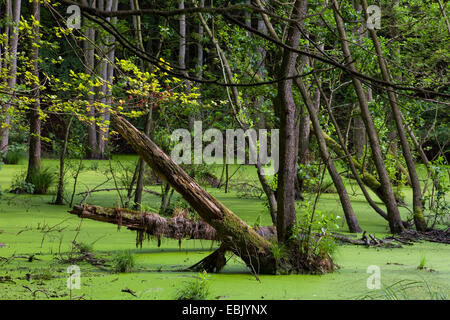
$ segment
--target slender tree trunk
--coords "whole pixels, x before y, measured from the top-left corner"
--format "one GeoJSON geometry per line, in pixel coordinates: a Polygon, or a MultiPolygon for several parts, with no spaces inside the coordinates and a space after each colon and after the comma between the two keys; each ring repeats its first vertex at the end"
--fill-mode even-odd
{"type": "MultiPolygon", "coordinates": [[[[186,59],[186,46],[187,48],[186,39],[186,15],[182,14],[179,19],[179,34],[180,38],[179,43],[179,53],[178,60],[180,69],[181,67],[183,75],[187,75],[186,66],[187,68],[186,59]]],[[[195,114],[191,112],[188,116],[188,125],[190,130],[192,131],[194,130],[195,114]]],[[[186,94],[189,94],[190,88],[190,81],[185,80],[186,89],[186,94]]],[[[179,5],[179,9],[182,10],[185,8],[184,0],[180,0],[179,5]]]]}
{"type": "MultiPolygon", "coordinates": [[[[5,65],[9,70],[7,82],[10,92],[10,100],[14,95],[17,78],[17,50],[19,34],[19,25],[21,9],[21,0],[6,0],[6,14],[13,22],[13,26],[6,26],[6,30],[8,41],[7,50],[5,50],[5,57],[9,57],[10,62],[8,66],[6,62],[8,59],[5,59],[5,65]],[[14,5],[10,2],[13,1],[14,5]]],[[[9,126],[11,119],[8,110],[12,107],[11,103],[7,102],[0,109],[0,114],[5,118],[1,120],[7,125],[5,126],[0,125],[0,152],[6,153],[8,152],[9,134],[9,126]]]]}
{"type": "MultiPolygon", "coordinates": [[[[198,26],[198,29],[199,41],[197,41],[197,62],[196,60],[197,75],[198,79],[203,77],[203,71],[204,63],[203,65],[204,55],[203,41],[204,33],[204,28],[201,22],[200,22],[198,26]]],[[[202,118],[202,113],[201,108],[196,112],[194,112],[194,121],[197,119],[201,120],[202,118]]],[[[199,105],[202,105],[202,99],[201,95],[200,95],[197,101],[198,101],[199,105]]],[[[205,0],[200,0],[200,7],[204,7],[204,4],[205,0]]],[[[199,89],[201,90],[201,84],[198,84],[199,89]]],[[[191,119],[189,124],[193,126],[192,121],[191,119]]],[[[191,129],[194,127],[190,127],[191,129]]]]}
{"type": "Polygon", "coordinates": [[[448,18],[446,14],[446,10],[444,6],[441,1],[442,0],[437,0],[438,3],[442,14],[446,23],[448,33],[450,36],[450,23],[448,18]]]}
{"type": "MultiPolygon", "coordinates": [[[[353,123],[353,132],[352,130],[353,136],[353,141],[355,153],[355,156],[359,159],[361,159],[364,155],[365,148],[366,144],[366,132],[365,128],[364,123],[359,113],[354,116],[353,123]]],[[[357,104],[354,104],[354,107],[358,108],[357,104]]]]}
{"type": "MultiPolygon", "coordinates": [[[[357,103],[353,104],[353,112],[356,112],[353,122],[353,141],[355,153],[357,159],[361,159],[364,155],[366,144],[367,146],[366,132],[364,124],[357,103]]],[[[367,34],[364,30],[364,25],[362,22],[355,31],[358,41],[359,46],[363,46],[363,38],[367,36],[367,34]]],[[[372,95],[371,88],[368,88],[367,95],[367,99],[369,103],[372,99],[372,95]]],[[[356,4],[352,1],[355,9],[359,12],[362,10],[361,4],[356,4]]]]}
{"type": "MultiPolygon", "coordinates": [[[[112,105],[112,90],[114,70],[113,66],[115,53],[114,45],[115,39],[113,36],[105,37],[111,47],[101,46],[102,55],[106,55],[101,63],[100,74],[103,80],[103,85],[101,91],[102,96],[100,100],[105,106],[100,115],[102,124],[100,129],[98,132],[98,149],[100,158],[105,158],[106,147],[109,135],[110,106],[112,105]]],[[[117,10],[118,0],[106,0],[106,3],[102,9],[108,12],[117,10]]],[[[117,17],[107,18],[114,25],[117,19],[117,17]]],[[[104,1],[105,0],[100,0],[100,7],[104,1]]]]}
{"type": "MultiPolygon", "coordinates": [[[[377,133],[369,109],[366,95],[361,82],[356,76],[351,75],[352,80],[357,94],[362,117],[369,137],[369,141],[372,151],[373,158],[382,186],[383,193],[386,200],[385,204],[386,204],[389,220],[390,229],[392,233],[400,233],[404,230],[397,204],[392,187],[383,159],[377,133]]],[[[344,25],[344,24],[339,12],[339,7],[337,0],[333,0],[333,10],[345,59],[349,69],[356,72],[356,68],[353,61],[349,47],[344,25]]]]}
{"type": "MultiPolygon", "coordinates": [[[[186,15],[182,14],[179,19],[179,34],[180,38],[179,43],[179,66],[185,73],[186,63],[186,15]]],[[[180,0],[179,3],[179,8],[180,10],[184,10],[185,6],[184,5],[184,0],[180,0]]]]}
{"type": "MultiPolygon", "coordinates": [[[[142,158],[139,158],[138,163],[138,176],[137,180],[136,187],[134,202],[134,208],[139,208],[142,202],[142,195],[144,187],[145,173],[145,163],[142,158]]],[[[150,107],[148,112],[147,115],[144,131],[145,135],[150,136],[150,132],[152,127],[152,108],[150,107]]]]}
{"type": "MultiPolygon", "coordinates": [[[[133,25],[135,30],[136,38],[139,48],[140,49],[144,51],[143,41],[142,32],[141,15],[136,15],[138,16],[133,16],[133,25]]],[[[140,10],[139,0],[130,0],[131,9],[134,10],[140,10]]]]}
{"type": "Polygon", "coordinates": [[[227,162],[225,165],[225,193],[228,193],[229,183],[229,165],[227,162]]]}
{"type": "MultiPolygon", "coordinates": [[[[29,145],[29,152],[28,167],[26,181],[31,183],[31,175],[35,172],[39,172],[41,163],[41,141],[40,137],[41,131],[40,106],[39,59],[39,47],[34,45],[32,56],[33,74],[36,79],[34,84],[33,82],[34,102],[32,108],[29,113],[30,126],[29,145]]],[[[33,16],[36,21],[40,22],[40,4],[39,0],[33,0],[32,8],[33,12],[33,16]]],[[[40,28],[39,24],[33,24],[34,42],[39,43],[40,39],[40,28]]]]}
{"type": "Polygon", "coordinates": [[[330,175],[337,190],[340,200],[350,232],[362,232],[357,219],[355,215],[347,192],[344,184],[335,166],[327,147],[316,111],[314,108],[314,104],[301,78],[296,78],[296,83],[302,95],[309,112],[311,120],[319,146],[322,157],[327,166],[330,175]]]}
{"type": "MultiPolygon", "coordinates": [[[[403,155],[405,159],[412,185],[413,193],[413,208],[415,225],[417,230],[421,231],[425,231],[427,227],[423,214],[422,197],[420,184],[408,141],[402,121],[402,115],[397,103],[397,98],[392,87],[388,87],[388,96],[391,107],[391,111],[401,143],[403,155]]],[[[376,50],[381,71],[383,79],[387,82],[391,82],[392,80],[388,70],[387,64],[383,56],[380,43],[376,34],[375,30],[369,30],[373,42],[376,50]]],[[[367,12],[367,0],[362,0],[364,11],[367,12]]]]}
{"type": "Polygon", "coordinates": [[[73,119],[72,115],[66,125],[65,136],[62,146],[62,150],[61,151],[59,165],[60,165],[59,170],[59,177],[56,197],[55,204],[60,205],[64,204],[64,189],[65,167],[65,159],[67,152],[67,148],[70,134],[70,130],[73,119]]]}
{"type": "Polygon", "coordinates": [[[168,204],[168,199],[169,193],[171,188],[169,183],[166,183],[164,187],[164,189],[162,193],[161,202],[159,213],[161,215],[163,215],[165,212],[167,208],[168,204]]]}
{"type": "MultiPolygon", "coordinates": [[[[258,178],[260,182],[264,192],[268,199],[269,211],[273,225],[276,225],[277,221],[277,205],[276,196],[274,191],[270,186],[264,174],[263,169],[260,162],[258,156],[256,165],[258,178]]],[[[259,54],[259,58],[261,62],[257,71],[257,75],[262,79],[264,78],[264,74],[266,69],[265,62],[267,52],[263,46],[258,49],[259,54]]],[[[266,124],[265,117],[263,112],[260,112],[259,115],[258,127],[261,129],[266,129],[266,124]]],[[[265,23],[261,17],[258,21],[258,31],[259,31],[265,34],[267,33],[267,29],[265,23]]],[[[256,103],[256,109],[259,111],[264,102],[264,97],[258,97],[256,103]]]]}
{"type": "MultiPolygon", "coordinates": [[[[96,119],[96,111],[94,105],[94,95],[89,93],[88,97],[89,107],[88,114],[91,120],[87,125],[88,139],[88,158],[93,159],[99,158],[98,151],[98,147],[95,117],[96,119]]],[[[92,28],[86,28],[85,35],[86,39],[83,43],[83,47],[85,54],[85,73],[90,75],[94,75],[95,63],[94,47],[95,39],[95,30],[92,28]]],[[[91,4],[90,7],[96,9],[96,0],[91,0],[91,4]]],[[[83,5],[89,6],[89,0],[83,0],[83,5]]],[[[89,91],[93,92],[95,88],[91,87],[89,91]]]]}

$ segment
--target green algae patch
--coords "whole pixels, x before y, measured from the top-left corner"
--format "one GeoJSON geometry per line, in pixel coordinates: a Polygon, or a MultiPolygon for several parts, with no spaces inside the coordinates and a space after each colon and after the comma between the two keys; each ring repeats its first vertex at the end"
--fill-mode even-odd
{"type": "MultiPolygon", "coordinates": [[[[196,278],[198,273],[184,270],[206,257],[218,247],[219,243],[207,240],[183,240],[180,248],[177,240],[162,238],[159,249],[155,240],[144,241],[141,249],[136,247],[136,233],[122,228],[119,232],[116,225],[79,218],[68,213],[70,207],[50,205],[53,195],[15,195],[4,193],[0,201],[0,241],[5,246],[0,246],[0,299],[70,299],[70,292],[67,285],[69,274],[67,269],[72,263],[80,267],[80,289],[72,289],[72,299],[174,299],[178,290],[185,282],[196,278]],[[73,244],[74,239],[77,243],[91,244],[95,258],[105,262],[99,265],[94,265],[85,260],[68,263],[63,261],[71,254],[76,254],[73,244]],[[112,258],[119,252],[130,249],[135,257],[135,267],[130,273],[113,273],[112,258]]],[[[418,242],[413,245],[395,249],[367,248],[361,246],[339,245],[332,258],[339,267],[332,273],[321,275],[261,275],[256,279],[242,261],[231,253],[227,255],[228,262],[222,272],[208,277],[210,299],[357,299],[373,293],[382,293],[384,288],[402,280],[424,282],[434,291],[450,297],[450,246],[436,243],[418,242]],[[379,266],[381,279],[381,289],[371,290],[367,288],[367,279],[371,274],[367,272],[369,266],[379,266]],[[417,269],[422,257],[426,257],[426,269],[417,269]]],[[[262,224],[270,224],[270,215],[265,212],[262,200],[239,198],[233,190],[226,194],[221,190],[209,189],[221,202],[251,226],[260,214],[262,224]]],[[[361,195],[350,198],[362,228],[380,238],[387,237],[387,222],[372,211],[361,195]]],[[[343,217],[337,194],[323,194],[319,203],[319,208],[343,217]]],[[[104,206],[114,206],[118,201],[116,192],[98,192],[89,197],[89,203],[104,206]]],[[[0,173],[0,183],[4,191],[9,186],[14,175],[25,169],[24,165],[5,165],[0,173]]],[[[97,185],[105,179],[100,171],[91,170],[82,172],[80,179],[90,187],[97,185]]],[[[429,297],[427,291],[419,288],[409,291],[410,298],[425,299],[429,297]]],[[[159,204],[159,197],[147,194],[143,200],[155,207],[159,204]]],[[[45,159],[45,165],[56,165],[56,161],[45,159]]],[[[405,188],[406,199],[410,198],[409,189],[405,188]]],[[[402,216],[406,217],[408,211],[401,209],[402,216]]],[[[81,186],[77,192],[86,191],[81,186]]],[[[82,197],[76,196],[75,203],[82,197]]],[[[159,187],[151,187],[156,191],[159,187]]]]}

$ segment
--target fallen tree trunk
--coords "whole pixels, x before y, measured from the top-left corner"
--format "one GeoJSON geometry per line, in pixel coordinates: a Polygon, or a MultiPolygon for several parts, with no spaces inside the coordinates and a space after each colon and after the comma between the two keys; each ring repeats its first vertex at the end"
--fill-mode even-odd
{"type": "MultiPolygon", "coordinates": [[[[220,238],[215,229],[201,219],[194,220],[187,217],[187,211],[180,211],[172,217],[163,217],[156,213],[150,212],[140,212],[125,208],[106,208],[99,206],[85,204],[76,206],[68,213],[75,214],[79,217],[118,225],[119,230],[122,226],[137,232],[136,245],[142,246],[142,242],[146,237],[149,239],[153,237],[158,240],[158,246],[160,246],[162,238],[176,239],[180,241],[184,239],[196,239],[220,241],[220,238]]],[[[258,234],[268,240],[276,238],[276,232],[274,227],[260,227],[254,229],[258,234]]]]}
{"type": "Polygon", "coordinates": [[[83,204],[85,205],[76,206],[69,212],[77,215],[81,218],[85,218],[114,224],[118,225],[119,230],[121,226],[137,231],[136,245],[141,245],[145,237],[155,237],[158,241],[158,246],[160,246],[162,237],[181,240],[186,238],[193,239],[219,240],[217,233],[214,229],[202,220],[195,221],[187,218],[182,215],[169,218],[165,218],[155,213],[134,211],[126,208],[105,208],[98,206],[83,204]]]}
{"type": "Polygon", "coordinates": [[[127,141],[134,149],[159,176],[168,183],[187,201],[203,220],[215,229],[221,241],[227,245],[234,254],[238,255],[255,273],[272,274],[276,273],[276,262],[272,252],[273,245],[257,233],[231,211],[220,202],[204,190],[177,164],[168,156],[147,136],[140,132],[126,120],[116,114],[112,114],[112,119],[116,129],[127,141]]]}

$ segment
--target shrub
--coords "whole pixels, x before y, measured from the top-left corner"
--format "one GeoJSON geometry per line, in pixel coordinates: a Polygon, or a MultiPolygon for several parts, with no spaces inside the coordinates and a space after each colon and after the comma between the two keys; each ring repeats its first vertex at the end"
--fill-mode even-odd
{"type": "Polygon", "coordinates": [[[19,163],[21,159],[25,158],[25,154],[21,151],[9,151],[6,155],[5,160],[6,164],[10,164],[14,165],[19,163]]]}
{"type": "Polygon", "coordinates": [[[56,175],[47,167],[48,168],[43,168],[39,171],[37,171],[33,172],[30,176],[30,181],[34,186],[34,193],[37,194],[46,194],[51,186],[55,183],[56,179],[56,175]]]}
{"type": "Polygon", "coordinates": [[[298,237],[307,241],[302,241],[305,246],[304,250],[324,258],[332,255],[337,247],[336,243],[331,234],[334,231],[339,229],[338,220],[342,217],[333,215],[318,209],[314,210],[308,202],[301,203],[300,212],[303,215],[297,227],[299,232],[298,237]]]}
{"type": "Polygon", "coordinates": [[[130,252],[132,251],[127,250],[129,251],[123,251],[116,254],[113,259],[113,270],[118,273],[131,272],[135,265],[135,259],[134,254],[130,252]]]}
{"type": "Polygon", "coordinates": [[[35,189],[35,188],[34,184],[25,181],[25,177],[24,173],[23,173],[15,177],[14,178],[11,184],[10,191],[12,193],[17,193],[15,194],[24,193],[33,194],[35,189]]]}
{"type": "Polygon", "coordinates": [[[20,161],[26,157],[26,146],[22,144],[13,144],[8,147],[8,151],[4,157],[5,163],[14,165],[19,163],[20,161]]]}
{"type": "Polygon", "coordinates": [[[209,293],[209,281],[208,283],[209,275],[204,270],[203,273],[199,273],[199,277],[196,280],[188,282],[184,282],[184,286],[177,290],[176,296],[176,300],[204,300],[208,297],[209,293]]]}

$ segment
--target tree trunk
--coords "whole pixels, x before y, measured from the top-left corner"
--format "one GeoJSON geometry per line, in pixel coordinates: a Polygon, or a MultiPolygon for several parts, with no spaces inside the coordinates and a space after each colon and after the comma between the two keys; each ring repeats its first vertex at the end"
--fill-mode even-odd
{"type": "MultiPolygon", "coordinates": [[[[7,85],[10,91],[10,100],[14,95],[17,78],[17,50],[19,35],[19,26],[21,7],[21,0],[14,0],[14,7],[12,4],[11,0],[7,0],[6,10],[6,14],[13,22],[13,26],[6,26],[8,43],[5,49],[5,57],[9,57],[10,61],[8,66],[7,59],[4,59],[5,63],[5,68],[8,68],[8,74],[7,85]]],[[[5,126],[0,125],[0,152],[4,152],[5,156],[8,151],[9,135],[9,125],[11,120],[8,111],[12,106],[8,101],[0,110],[3,117],[2,121],[7,125],[5,126]]]]}
{"type": "MultiPolygon", "coordinates": [[[[269,211],[273,225],[276,225],[277,221],[277,205],[276,196],[274,191],[270,186],[264,174],[264,172],[258,157],[256,166],[258,178],[260,182],[264,192],[268,199],[269,211]]],[[[258,50],[260,56],[259,58],[261,62],[257,71],[257,75],[262,79],[264,78],[264,74],[266,69],[265,62],[267,52],[264,47],[260,47],[258,50]]],[[[266,123],[264,113],[260,111],[259,115],[258,128],[261,129],[266,129],[266,123]]],[[[267,33],[267,29],[263,19],[259,18],[258,21],[258,31],[265,34],[267,33]]],[[[258,97],[256,103],[256,109],[260,109],[264,102],[264,97],[258,97]]]]}
{"type": "MultiPolygon", "coordinates": [[[[281,170],[278,174],[277,203],[277,234],[279,243],[286,243],[291,237],[295,229],[296,221],[295,198],[295,179],[297,179],[298,132],[299,127],[298,120],[298,114],[292,91],[293,79],[278,82],[278,93],[276,100],[280,121],[280,166],[281,170]]],[[[301,22],[306,13],[307,0],[296,0],[293,9],[291,17],[295,22],[290,23],[286,40],[287,44],[294,49],[298,48],[301,33],[297,24],[301,22]]],[[[281,65],[279,72],[280,78],[285,77],[292,77],[296,72],[296,65],[298,54],[289,50],[284,50],[281,65]]]]}
{"type": "MultiPolygon", "coordinates": [[[[366,96],[361,82],[357,77],[352,74],[351,76],[356,93],[357,94],[362,117],[369,137],[369,141],[372,151],[372,156],[379,176],[384,197],[386,198],[386,204],[389,220],[390,231],[393,233],[401,233],[404,229],[392,187],[384,162],[382,155],[377,133],[370,112],[366,96]]],[[[357,71],[353,61],[349,47],[344,25],[342,18],[339,12],[339,6],[336,0],[333,0],[333,11],[338,30],[343,51],[348,68],[353,71],[357,71]]]]}
{"type": "MultiPolygon", "coordinates": [[[[179,66],[183,74],[187,76],[186,51],[186,15],[182,14],[179,19],[179,34],[180,38],[179,43],[179,53],[178,58],[179,66]]],[[[195,113],[191,112],[188,116],[188,124],[189,130],[194,131],[195,113]]],[[[185,87],[186,94],[189,94],[190,89],[190,85],[189,81],[185,80],[186,89],[185,87]]],[[[185,8],[184,0],[180,0],[179,5],[179,9],[182,10],[185,8]]]]}
{"type": "Polygon", "coordinates": [[[353,141],[355,153],[355,155],[357,159],[361,159],[364,155],[364,149],[366,145],[366,133],[364,125],[364,123],[362,120],[360,115],[359,114],[354,117],[353,122],[353,141]]]}
{"type": "MultiPolygon", "coordinates": [[[[106,147],[109,135],[110,108],[112,104],[112,90],[114,70],[113,66],[115,53],[114,45],[115,39],[112,35],[105,38],[111,47],[101,46],[102,54],[107,55],[101,63],[101,76],[103,81],[101,102],[105,104],[103,112],[101,114],[101,127],[98,133],[98,149],[100,158],[105,158],[106,147]],[[107,53],[106,50],[110,50],[107,53]]],[[[106,4],[104,8],[105,11],[117,11],[118,0],[106,0],[106,4]]],[[[118,17],[108,18],[106,19],[114,25],[118,17]]]]}
{"type": "Polygon", "coordinates": [[[55,204],[59,205],[63,205],[64,203],[64,190],[65,164],[65,160],[70,132],[70,128],[73,120],[73,116],[71,116],[69,120],[68,124],[66,124],[65,137],[62,146],[60,157],[59,179],[58,182],[57,193],[56,197],[55,204]]]}
{"type": "MultiPolygon", "coordinates": [[[[99,158],[98,151],[98,147],[95,117],[96,119],[96,111],[94,105],[94,95],[89,93],[88,97],[89,107],[88,114],[91,120],[87,125],[88,139],[88,158],[93,159],[99,158]]],[[[95,61],[94,49],[95,37],[95,30],[92,28],[86,28],[85,35],[86,39],[83,43],[83,47],[85,54],[85,73],[90,75],[94,75],[95,61]]],[[[91,7],[95,9],[96,5],[96,0],[91,0],[91,7]]],[[[83,5],[89,6],[88,0],[83,0],[83,5]]],[[[93,92],[95,88],[91,87],[89,91],[93,92]]]]}
{"type": "MultiPolygon", "coordinates": [[[[427,227],[423,214],[422,197],[420,184],[408,141],[402,121],[401,111],[400,110],[397,103],[397,98],[392,87],[387,87],[392,116],[395,122],[402,148],[403,155],[405,159],[412,185],[413,193],[413,204],[414,220],[417,231],[425,231],[427,227]]],[[[384,81],[389,82],[392,80],[388,70],[387,64],[384,58],[378,38],[376,34],[375,30],[368,30],[371,36],[376,50],[381,71],[384,81]]],[[[367,0],[362,0],[364,10],[367,15],[367,0]]]]}
{"type": "MultiPolygon", "coordinates": [[[[34,46],[32,56],[33,74],[36,79],[33,84],[34,100],[33,107],[29,114],[30,125],[29,144],[29,152],[28,167],[26,181],[31,183],[31,175],[36,172],[40,172],[41,156],[41,141],[40,137],[41,131],[40,106],[39,59],[39,47],[34,46]]],[[[39,0],[33,0],[33,16],[36,21],[40,22],[40,4],[39,0]]],[[[35,42],[39,44],[40,38],[40,30],[39,24],[33,24],[33,31],[35,42]]]]}
{"type": "Polygon", "coordinates": [[[347,192],[344,184],[334,164],[334,162],[329,153],[326,143],[314,105],[314,104],[301,78],[297,77],[295,80],[308,109],[316,137],[319,145],[321,155],[327,166],[330,175],[337,190],[347,223],[350,232],[357,233],[362,232],[357,219],[355,215],[347,192]]]}
{"type": "MultiPolygon", "coordinates": [[[[364,156],[365,148],[367,144],[366,137],[366,132],[365,127],[356,103],[353,106],[352,113],[356,111],[353,121],[353,142],[356,158],[360,159],[364,156]]],[[[364,31],[364,24],[362,22],[354,31],[358,43],[362,48],[363,44],[363,37],[367,37],[367,32],[364,31]]],[[[361,4],[355,4],[359,1],[352,1],[353,6],[357,12],[361,12],[362,8],[361,4]]],[[[372,101],[372,97],[371,88],[368,88],[367,97],[368,102],[372,101]]]]}
{"type": "MultiPolygon", "coordinates": [[[[138,163],[138,175],[136,184],[136,188],[134,200],[134,209],[139,208],[142,202],[142,195],[144,186],[145,172],[145,163],[142,158],[139,158],[138,163]]],[[[148,112],[147,115],[144,131],[145,135],[149,136],[150,134],[151,129],[152,125],[152,108],[150,107],[148,112]]]]}
{"type": "Polygon", "coordinates": [[[141,133],[122,117],[112,114],[112,118],[116,129],[157,174],[165,181],[171,185],[197,212],[202,219],[216,229],[221,240],[230,246],[230,250],[240,257],[253,270],[258,273],[272,274],[276,272],[275,264],[275,260],[272,253],[272,244],[259,235],[232,212],[216,199],[206,192],[190,177],[148,137],[141,133]]]}

